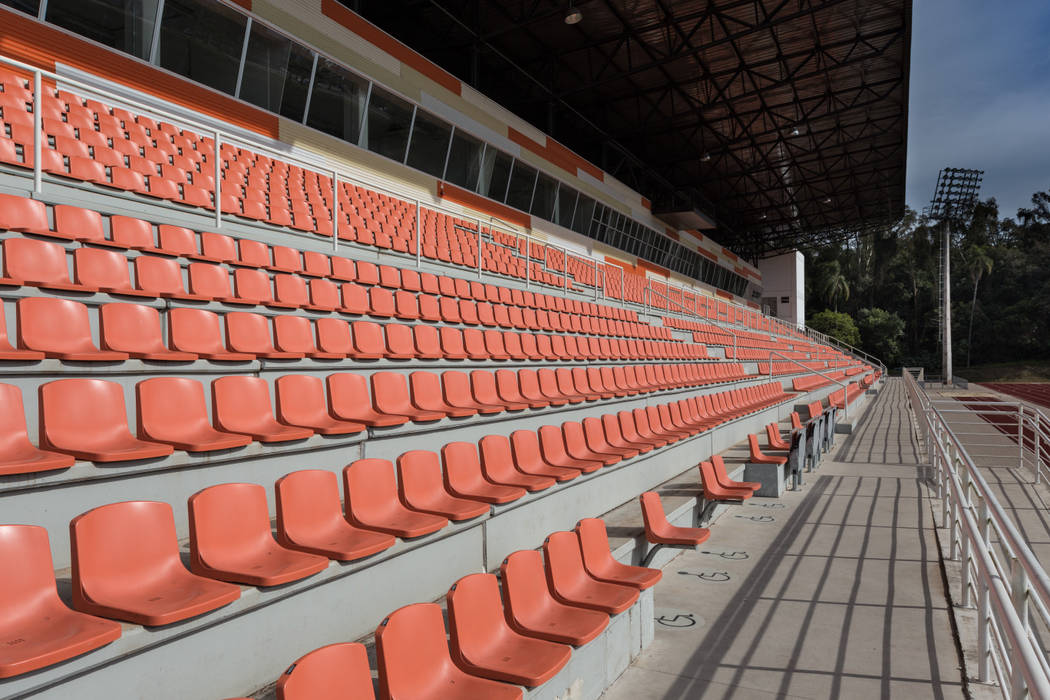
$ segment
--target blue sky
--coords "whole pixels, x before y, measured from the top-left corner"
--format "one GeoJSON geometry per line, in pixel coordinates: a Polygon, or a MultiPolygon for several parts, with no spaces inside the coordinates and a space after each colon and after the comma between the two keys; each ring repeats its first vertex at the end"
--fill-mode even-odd
{"type": "Polygon", "coordinates": [[[940,167],[982,168],[985,172],[981,197],[996,196],[1002,216],[1015,216],[1018,207],[1029,206],[1031,194],[1037,190],[1050,190],[1050,3],[1046,0],[914,0],[908,146],[907,203],[918,211],[930,201],[940,167]]]}

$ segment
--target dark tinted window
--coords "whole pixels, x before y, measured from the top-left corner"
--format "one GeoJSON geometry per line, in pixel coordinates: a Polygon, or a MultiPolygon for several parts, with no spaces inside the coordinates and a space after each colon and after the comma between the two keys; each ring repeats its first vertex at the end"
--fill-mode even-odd
{"type": "Polygon", "coordinates": [[[326,59],[319,58],[308,111],[307,125],[355,144],[361,145],[361,129],[364,118],[365,100],[368,89],[368,81],[326,59]]]}
{"type": "Polygon", "coordinates": [[[572,227],[572,218],[575,207],[578,194],[575,190],[563,184],[559,184],[557,203],[554,222],[565,227],[572,227]]]}
{"type": "Polygon", "coordinates": [[[302,122],[313,59],[313,54],[304,47],[258,23],[253,23],[245,59],[239,97],[258,106],[297,121],[302,122]]]}
{"type": "Polygon", "coordinates": [[[412,117],[413,106],[406,101],[374,85],[368,107],[365,146],[371,151],[400,162],[404,161],[412,117]]]}
{"type": "Polygon", "coordinates": [[[38,16],[39,10],[39,0],[0,0],[0,5],[8,6],[34,16],[38,16]]]}
{"type": "Polygon", "coordinates": [[[432,115],[417,109],[410,144],[407,164],[434,176],[442,177],[452,129],[450,125],[432,115]]]}
{"type": "Polygon", "coordinates": [[[506,200],[507,204],[520,210],[528,212],[532,201],[532,196],[536,180],[537,170],[516,159],[514,166],[506,200]]]}
{"type": "Polygon", "coordinates": [[[444,179],[452,183],[470,190],[475,190],[477,186],[482,163],[483,145],[481,141],[458,129],[453,133],[452,144],[444,179]]]}
{"type": "Polygon", "coordinates": [[[555,221],[554,213],[555,197],[558,183],[551,177],[543,173],[539,173],[536,182],[535,192],[532,199],[531,209],[530,213],[550,221],[555,221]]]}
{"type": "Polygon", "coordinates": [[[478,192],[483,195],[501,202],[504,201],[510,174],[512,160],[510,156],[493,148],[486,148],[481,175],[479,179],[478,192]]]}
{"type": "Polygon", "coordinates": [[[49,0],[46,13],[47,21],[105,45],[143,59],[149,59],[153,32],[157,11],[158,0],[49,0]]]}
{"type": "Polygon", "coordinates": [[[595,204],[594,200],[580,192],[577,204],[571,227],[576,232],[587,235],[591,225],[594,212],[595,204]]]}
{"type": "Polygon", "coordinates": [[[212,0],[166,0],[160,36],[159,65],[195,81],[230,94],[234,93],[243,45],[246,25],[246,17],[212,0]]]}

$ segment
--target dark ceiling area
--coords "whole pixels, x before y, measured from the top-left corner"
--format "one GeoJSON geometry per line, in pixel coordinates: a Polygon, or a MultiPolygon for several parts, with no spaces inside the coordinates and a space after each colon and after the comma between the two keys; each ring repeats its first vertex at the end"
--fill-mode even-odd
{"type": "Polygon", "coordinates": [[[574,26],[565,22],[570,0],[403,0],[388,2],[343,0],[348,7],[651,199],[656,213],[698,209],[718,221],[710,236],[748,258],[868,231],[900,218],[904,207],[911,13],[911,0],[582,0],[572,4],[583,16],[574,26]]]}

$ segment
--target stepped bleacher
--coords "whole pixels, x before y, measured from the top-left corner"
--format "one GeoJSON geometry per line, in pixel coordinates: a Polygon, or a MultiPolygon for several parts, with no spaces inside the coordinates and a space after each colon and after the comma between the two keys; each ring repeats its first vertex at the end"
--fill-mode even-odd
{"type": "MultiPolygon", "coordinates": [[[[603,662],[614,647],[640,650],[653,599],[637,592],[655,583],[655,574],[613,561],[599,517],[699,464],[703,499],[712,504],[749,499],[753,485],[732,480],[717,453],[816,401],[800,431],[813,431],[840,380],[851,379],[844,398],[851,403],[879,376],[871,366],[754,311],[672,286],[450,213],[430,208],[226,143],[143,115],[47,86],[41,99],[46,190],[34,198],[7,179],[0,197],[0,434],[0,559],[25,563],[0,572],[0,697],[93,695],[121,686],[129,697],[165,692],[181,696],[251,694],[278,679],[278,697],[304,698],[340,664],[354,668],[339,681],[372,692],[369,662],[351,642],[375,632],[380,697],[415,688],[424,669],[519,698],[517,685],[557,687],[572,669],[603,662]],[[541,670],[503,664],[491,641],[501,634],[500,585],[517,653],[554,655],[541,670]],[[451,583],[448,644],[436,600],[451,583]],[[225,234],[209,230],[217,184],[225,234]],[[601,590],[619,599],[597,606],[601,590]]],[[[33,163],[33,95],[26,77],[0,70],[0,158],[5,176],[26,178],[33,163]]],[[[695,545],[710,533],[670,525],[652,497],[642,497],[642,516],[654,545],[695,545]]],[[[754,460],[788,460],[779,433],[768,432],[767,455],[754,439],[754,460]]],[[[588,685],[594,698],[630,661],[630,652],[588,685]]]]}

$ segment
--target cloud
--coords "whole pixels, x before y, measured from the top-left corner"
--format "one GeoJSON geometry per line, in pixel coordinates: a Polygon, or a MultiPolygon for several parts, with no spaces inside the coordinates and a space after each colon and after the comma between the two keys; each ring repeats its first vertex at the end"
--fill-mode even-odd
{"type": "Polygon", "coordinates": [[[915,4],[910,95],[907,201],[913,208],[921,209],[931,198],[939,169],[946,166],[985,169],[982,197],[996,196],[1002,215],[1013,216],[1019,206],[1027,206],[1033,191],[1050,189],[1050,63],[1050,45],[1046,40],[1050,27],[1050,6],[1041,2],[976,3],[932,0],[915,4]]]}

